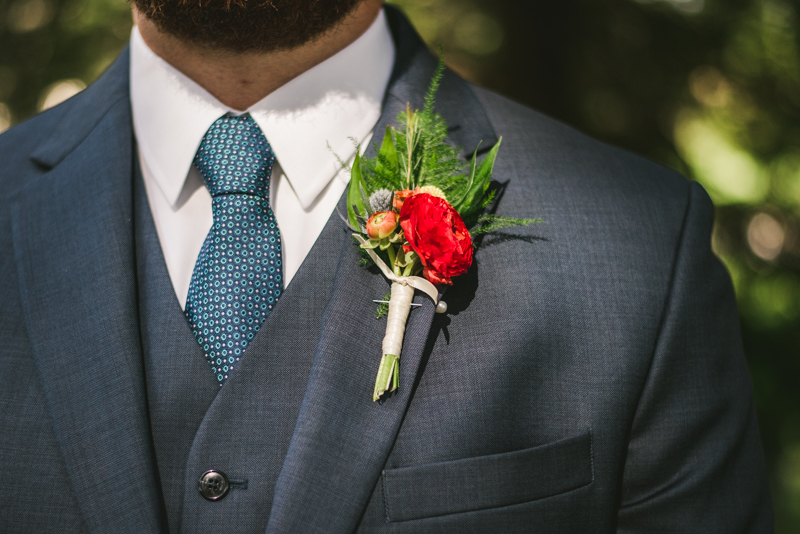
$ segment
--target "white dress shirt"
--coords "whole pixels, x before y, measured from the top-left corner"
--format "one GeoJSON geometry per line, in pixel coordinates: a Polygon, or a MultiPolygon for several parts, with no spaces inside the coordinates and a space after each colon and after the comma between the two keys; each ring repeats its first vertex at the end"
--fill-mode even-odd
{"type": "MultiPolygon", "coordinates": [[[[366,148],[380,115],[382,101],[394,62],[395,49],[383,11],[364,34],[343,50],[282,86],[247,110],[266,136],[277,158],[271,177],[269,199],[281,232],[285,286],[289,284],[321,232],[348,183],[349,173],[341,168],[336,156],[351,163],[355,155],[354,137],[366,148]]],[[[201,87],[152,52],[134,26],[130,48],[130,83],[133,125],[148,200],[171,281],[180,304],[184,308],[195,262],[213,221],[211,198],[193,160],[202,139],[213,122],[227,113],[242,114],[227,107],[201,87]]]]}

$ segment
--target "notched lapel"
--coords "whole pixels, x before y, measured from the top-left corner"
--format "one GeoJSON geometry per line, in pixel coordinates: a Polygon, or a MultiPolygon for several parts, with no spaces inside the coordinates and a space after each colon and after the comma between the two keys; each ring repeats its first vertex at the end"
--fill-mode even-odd
{"type": "MultiPolygon", "coordinates": [[[[96,109],[78,100],[65,116],[74,121],[59,143],[50,137],[34,157],[42,164],[57,164],[50,172],[32,179],[26,187],[16,193],[12,205],[13,237],[26,325],[38,371],[55,432],[77,500],[91,532],[160,532],[158,491],[148,423],[137,312],[132,213],[132,134],[129,102],[124,98],[109,101],[96,109]]],[[[119,85],[128,86],[125,54],[92,92],[105,96],[119,92],[119,85]]]]}
{"type": "MultiPolygon", "coordinates": [[[[380,358],[381,345],[386,323],[374,319],[375,305],[372,301],[385,295],[389,286],[382,276],[358,266],[360,256],[354,244],[348,241],[342,249],[332,296],[324,313],[320,337],[307,388],[285,462],[277,482],[267,532],[322,532],[331,534],[353,532],[357,527],[393,445],[410,401],[434,315],[434,305],[428,297],[417,292],[414,302],[423,305],[410,313],[400,363],[400,389],[382,403],[372,402],[372,392],[380,358]]],[[[375,128],[380,132],[388,123],[397,127],[396,116],[408,103],[420,108],[436,66],[436,61],[404,18],[396,10],[386,7],[397,48],[395,69],[385,98],[382,116],[375,128]]],[[[480,142],[482,150],[490,148],[497,138],[481,106],[467,83],[448,71],[438,94],[436,109],[451,126],[450,139],[470,156],[480,142]]],[[[374,155],[374,147],[369,147],[367,155],[374,155]]]]}

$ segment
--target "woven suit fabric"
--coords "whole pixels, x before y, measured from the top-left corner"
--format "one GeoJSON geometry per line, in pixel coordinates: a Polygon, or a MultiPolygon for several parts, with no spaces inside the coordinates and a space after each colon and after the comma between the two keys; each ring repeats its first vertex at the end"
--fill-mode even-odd
{"type": "Polygon", "coordinates": [[[205,135],[193,162],[203,178],[212,198],[213,224],[205,240],[194,268],[188,293],[185,314],[215,376],[221,386],[239,362],[247,346],[275,305],[283,290],[281,240],[277,222],[269,204],[269,179],[275,159],[272,149],[255,121],[247,114],[238,117],[226,115],[215,121],[205,135]]]}

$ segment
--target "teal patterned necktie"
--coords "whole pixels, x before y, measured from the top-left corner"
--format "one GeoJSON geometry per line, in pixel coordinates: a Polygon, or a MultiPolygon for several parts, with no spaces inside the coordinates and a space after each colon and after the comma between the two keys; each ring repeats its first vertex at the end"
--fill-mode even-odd
{"type": "Polygon", "coordinates": [[[275,305],[283,290],[281,240],[277,222],[269,204],[269,178],[276,157],[257,124],[248,114],[239,117],[224,116],[214,122],[205,135],[194,161],[212,197],[213,225],[203,245],[194,268],[189,288],[185,312],[194,334],[221,386],[238,363],[245,349],[275,305]]]}

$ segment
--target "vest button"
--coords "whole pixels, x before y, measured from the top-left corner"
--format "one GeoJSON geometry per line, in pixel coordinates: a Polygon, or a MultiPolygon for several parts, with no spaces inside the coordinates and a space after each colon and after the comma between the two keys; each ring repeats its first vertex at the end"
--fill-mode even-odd
{"type": "Polygon", "coordinates": [[[198,481],[198,489],[201,496],[210,501],[215,501],[223,499],[227,494],[230,488],[229,480],[223,471],[209,470],[201,475],[198,481]]]}

